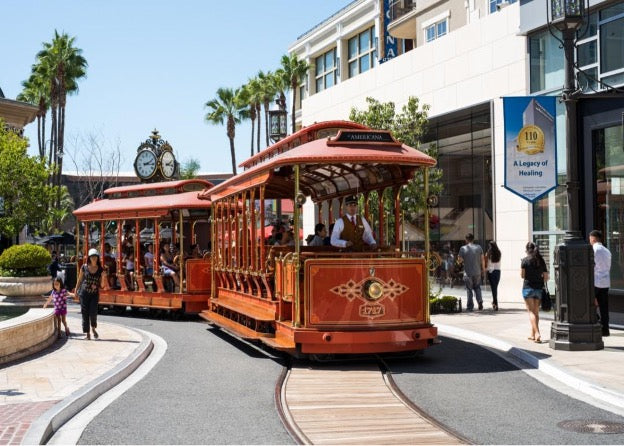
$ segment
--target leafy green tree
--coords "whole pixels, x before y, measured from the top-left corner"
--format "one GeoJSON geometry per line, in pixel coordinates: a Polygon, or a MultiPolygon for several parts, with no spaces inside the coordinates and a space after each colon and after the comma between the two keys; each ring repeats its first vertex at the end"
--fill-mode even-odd
{"type": "Polygon", "coordinates": [[[205,116],[205,122],[215,125],[221,125],[226,124],[226,132],[229,139],[233,174],[236,174],[236,158],[234,141],[235,135],[235,127],[246,115],[246,106],[241,99],[240,88],[235,89],[227,88],[219,88],[217,91],[217,97],[207,102],[204,106],[210,110],[205,116]]]}
{"type": "Polygon", "coordinates": [[[48,204],[48,211],[39,226],[40,231],[46,234],[60,233],[62,225],[70,218],[75,207],[74,201],[66,185],[62,185],[60,188],[60,206],[55,206],[56,197],[53,197],[52,201],[48,204]]]}
{"type": "Polygon", "coordinates": [[[4,122],[0,119],[0,195],[2,202],[0,213],[0,233],[10,237],[15,237],[26,224],[38,224],[47,216],[47,205],[54,196],[55,189],[47,184],[49,172],[45,165],[45,161],[36,156],[32,157],[27,154],[28,142],[5,128],[4,122]]]}
{"type": "Polygon", "coordinates": [[[180,171],[180,179],[191,179],[196,178],[200,169],[200,164],[198,160],[192,158],[182,163],[180,171]]]}
{"type": "Polygon", "coordinates": [[[281,67],[282,71],[281,73],[285,82],[292,93],[292,106],[291,113],[292,133],[295,133],[295,110],[297,91],[299,86],[305,77],[309,68],[309,64],[303,60],[299,60],[296,54],[283,55],[281,59],[281,67]]]}
{"type": "MultiPolygon", "coordinates": [[[[395,138],[405,144],[420,150],[437,160],[438,154],[437,146],[432,144],[425,147],[421,146],[421,140],[427,129],[429,105],[425,104],[421,107],[418,98],[409,97],[407,103],[402,107],[401,112],[397,113],[393,102],[382,103],[375,99],[368,97],[366,101],[368,105],[368,110],[351,109],[349,119],[375,129],[390,130],[395,138]]],[[[417,223],[419,215],[426,207],[426,197],[424,193],[424,173],[423,169],[418,169],[414,177],[401,191],[400,199],[402,210],[407,219],[413,223],[417,223]]],[[[441,182],[442,170],[438,168],[429,168],[429,194],[439,195],[444,188],[441,182]]],[[[394,222],[392,191],[386,190],[384,194],[386,206],[385,212],[389,217],[389,223],[394,222]]],[[[371,212],[378,222],[378,210],[372,207],[371,212]]],[[[372,194],[370,198],[372,202],[378,201],[378,197],[372,194]]]]}

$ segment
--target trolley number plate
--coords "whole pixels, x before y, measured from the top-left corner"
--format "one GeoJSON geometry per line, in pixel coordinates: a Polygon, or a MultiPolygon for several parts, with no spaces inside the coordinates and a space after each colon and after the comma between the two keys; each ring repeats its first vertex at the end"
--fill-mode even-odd
{"type": "Polygon", "coordinates": [[[385,313],[385,307],[380,304],[364,304],[359,307],[359,315],[362,317],[373,318],[382,317],[385,313]]]}

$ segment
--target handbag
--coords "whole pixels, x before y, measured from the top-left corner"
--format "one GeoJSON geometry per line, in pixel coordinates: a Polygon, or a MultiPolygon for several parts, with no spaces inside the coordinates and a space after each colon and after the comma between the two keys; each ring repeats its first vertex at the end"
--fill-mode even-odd
{"type": "Polygon", "coordinates": [[[541,303],[541,310],[544,311],[551,311],[552,307],[552,300],[548,289],[546,284],[544,284],[544,286],[542,290],[541,303]]]}

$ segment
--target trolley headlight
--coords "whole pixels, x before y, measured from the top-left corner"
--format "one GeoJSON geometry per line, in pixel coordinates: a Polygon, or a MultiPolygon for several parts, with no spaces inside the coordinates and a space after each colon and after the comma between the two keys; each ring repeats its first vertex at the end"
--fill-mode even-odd
{"type": "Polygon", "coordinates": [[[379,282],[375,280],[367,280],[363,287],[363,293],[364,297],[370,300],[377,300],[383,296],[383,285],[379,282]]]}

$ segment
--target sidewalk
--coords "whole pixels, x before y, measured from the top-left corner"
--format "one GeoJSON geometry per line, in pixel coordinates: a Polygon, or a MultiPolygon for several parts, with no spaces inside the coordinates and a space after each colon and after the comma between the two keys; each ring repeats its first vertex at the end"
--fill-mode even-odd
{"type": "MultiPolygon", "coordinates": [[[[624,414],[624,363],[624,332],[611,325],[611,336],[603,338],[605,350],[572,352],[550,349],[549,342],[553,312],[541,313],[539,322],[542,343],[536,343],[527,339],[530,333],[529,317],[520,296],[499,296],[499,311],[493,311],[491,293],[484,290],[483,295],[484,310],[454,314],[437,314],[430,317],[439,330],[439,335],[462,339],[491,348],[501,355],[518,359],[571,388],[569,390],[579,392],[594,401],[609,405],[608,409],[624,414]]],[[[461,298],[465,310],[466,294],[463,288],[443,288],[442,295],[453,295],[461,298]]]]}
{"type": "MultiPolygon", "coordinates": [[[[152,341],[140,333],[118,325],[103,323],[98,324],[99,340],[87,341],[82,333],[80,318],[67,317],[71,334],[69,340],[64,337],[42,352],[9,364],[0,369],[0,444],[43,444],[56,429],[104,393],[124,379],[138,367],[149,354],[152,348],[152,341]]],[[[69,313],[79,314],[78,305],[70,305],[69,313]]]]}

